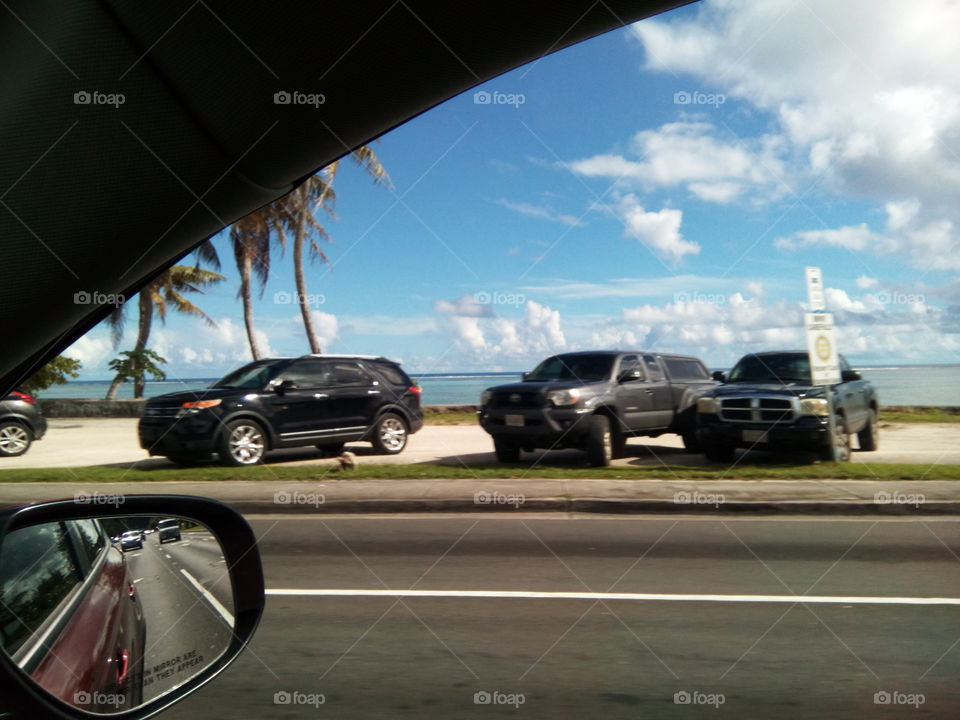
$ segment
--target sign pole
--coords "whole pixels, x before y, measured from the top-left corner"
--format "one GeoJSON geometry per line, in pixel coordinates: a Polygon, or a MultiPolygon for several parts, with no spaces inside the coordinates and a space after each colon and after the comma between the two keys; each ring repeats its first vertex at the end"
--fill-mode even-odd
{"type": "Polygon", "coordinates": [[[832,456],[835,461],[840,459],[836,441],[837,430],[833,394],[830,386],[840,382],[839,361],[835,342],[833,319],[832,315],[825,312],[825,297],[822,280],[822,273],[820,267],[806,267],[805,273],[808,296],[809,311],[805,316],[808,352],[813,383],[822,387],[827,406],[829,439],[832,449],[832,456]]]}

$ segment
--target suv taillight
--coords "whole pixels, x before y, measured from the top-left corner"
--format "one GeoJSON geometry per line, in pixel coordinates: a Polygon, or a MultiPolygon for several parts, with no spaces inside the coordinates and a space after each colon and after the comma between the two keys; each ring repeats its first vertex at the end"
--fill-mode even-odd
{"type": "Polygon", "coordinates": [[[419,397],[422,396],[422,388],[417,385],[413,385],[408,388],[409,391],[413,393],[419,397]]]}
{"type": "Polygon", "coordinates": [[[20,400],[32,405],[36,405],[36,399],[32,396],[26,393],[19,391],[12,391],[11,394],[20,400]]]}

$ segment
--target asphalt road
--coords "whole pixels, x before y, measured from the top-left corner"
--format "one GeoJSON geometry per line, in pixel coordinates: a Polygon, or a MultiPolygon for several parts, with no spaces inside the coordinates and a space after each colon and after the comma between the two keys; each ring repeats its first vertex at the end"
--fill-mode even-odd
{"type": "Polygon", "coordinates": [[[316,517],[262,516],[251,519],[261,543],[269,594],[266,615],[250,649],[219,678],[168,714],[181,720],[224,718],[415,717],[791,718],[960,717],[960,520],[869,519],[633,517],[417,516],[316,517]]]}
{"type": "MultiPolygon", "coordinates": [[[[0,468],[63,467],[107,464],[120,466],[171,467],[164,458],[151,458],[139,447],[136,430],[137,419],[79,419],[51,419],[48,434],[21,457],[0,459],[0,468]]],[[[355,443],[349,446],[361,462],[392,463],[441,462],[476,466],[496,464],[490,437],[478,426],[428,426],[411,437],[407,449],[398,456],[376,455],[369,443],[355,443]]],[[[929,464],[960,464],[960,424],[889,424],[881,428],[880,451],[867,453],[853,452],[853,460],[861,462],[903,462],[929,464]]],[[[629,441],[630,455],[614,463],[625,465],[695,464],[704,463],[703,456],[686,453],[678,436],[665,435],[658,438],[637,438],[629,441]]],[[[522,453],[521,462],[575,466],[583,466],[585,455],[576,451],[522,453]]],[[[333,462],[321,459],[314,447],[278,450],[267,457],[269,463],[323,464],[333,462]]],[[[770,453],[752,452],[746,462],[768,462],[775,458],[770,453]]]]}
{"type": "Polygon", "coordinates": [[[156,533],[148,534],[143,550],[132,550],[125,553],[130,574],[134,581],[143,609],[147,632],[144,660],[144,699],[149,700],[186,681],[221,655],[228,646],[233,623],[233,598],[223,557],[218,541],[208,532],[183,532],[181,541],[169,541],[160,546],[156,533]]]}

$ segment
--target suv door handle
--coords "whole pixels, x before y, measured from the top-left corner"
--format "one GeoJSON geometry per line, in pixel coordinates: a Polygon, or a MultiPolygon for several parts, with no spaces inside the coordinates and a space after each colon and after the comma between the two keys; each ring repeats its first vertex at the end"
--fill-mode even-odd
{"type": "Polygon", "coordinates": [[[643,391],[647,394],[652,396],[654,394],[652,390],[648,389],[646,389],[643,391]]]}
{"type": "Polygon", "coordinates": [[[320,393],[316,393],[312,396],[316,399],[325,399],[329,397],[329,395],[328,394],[320,393]]]}
{"type": "Polygon", "coordinates": [[[367,394],[370,395],[374,395],[381,394],[381,391],[379,390],[367,390],[367,394]]]}

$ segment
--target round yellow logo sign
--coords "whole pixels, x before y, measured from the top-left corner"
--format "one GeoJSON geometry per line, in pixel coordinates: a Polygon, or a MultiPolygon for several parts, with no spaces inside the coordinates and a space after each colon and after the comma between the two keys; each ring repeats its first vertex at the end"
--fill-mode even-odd
{"type": "Polygon", "coordinates": [[[831,354],[831,345],[829,339],[824,335],[817,336],[816,345],[816,353],[819,358],[824,361],[828,360],[831,354]]]}

